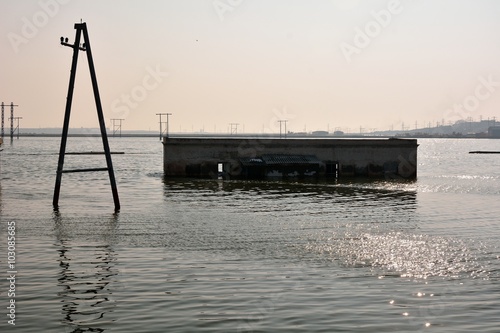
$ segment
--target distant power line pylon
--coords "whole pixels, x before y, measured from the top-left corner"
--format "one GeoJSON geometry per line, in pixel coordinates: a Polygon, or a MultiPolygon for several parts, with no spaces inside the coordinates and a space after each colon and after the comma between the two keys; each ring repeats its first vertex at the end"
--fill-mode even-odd
{"type": "Polygon", "coordinates": [[[165,130],[166,134],[165,135],[168,139],[169,133],[169,116],[173,114],[171,113],[156,113],[158,114],[155,114],[159,116],[160,132],[160,140],[161,142],[163,135],[164,132],[161,125],[166,124],[166,128],[165,130]],[[166,115],[166,120],[164,123],[162,120],[162,116],[166,115]]]}
{"type": "Polygon", "coordinates": [[[288,120],[278,120],[278,121],[280,124],[280,138],[282,138],[282,123],[284,123],[285,128],[284,135],[286,139],[287,132],[286,125],[288,120]]]}
{"type": "Polygon", "coordinates": [[[237,128],[239,124],[237,123],[230,123],[230,127],[231,125],[230,130],[231,128],[230,133],[231,135],[236,134],[237,134],[237,128]]]}
{"type": "Polygon", "coordinates": [[[113,132],[113,137],[115,137],[117,131],[119,133],[119,137],[121,137],[121,134],[122,122],[124,119],[115,118],[113,119],[112,117],[111,122],[112,120],[113,132]],[[118,122],[118,124],[115,123],[118,122]]]}
{"type": "Polygon", "coordinates": [[[11,129],[11,139],[12,141],[15,132],[17,131],[17,139],[19,139],[19,120],[23,118],[21,117],[13,117],[9,118],[11,121],[11,127],[13,127],[13,124],[14,120],[17,120],[17,126],[15,128],[11,129]]]}
{"type": "MultiPolygon", "coordinates": [[[[15,120],[14,113],[14,107],[18,107],[20,105],[16,105],[11,102],[10,106],[11,110],[11,115],[9,119],[11,120],[11,131],[10,136],[12,141],[14,134],[14,118],[15,120]]],[[[4,111],[5,105],[3,101],[1,104],[1,137],[4,138],[4,117],[5,119],[4,111]]]]}

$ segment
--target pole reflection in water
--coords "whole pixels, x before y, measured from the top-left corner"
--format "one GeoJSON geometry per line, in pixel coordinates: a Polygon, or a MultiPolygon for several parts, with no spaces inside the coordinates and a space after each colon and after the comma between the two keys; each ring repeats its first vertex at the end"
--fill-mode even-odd
{"type": "Polygon", "coordinates": [[[116,306],[116,301],[113,297],[113,293],[111,284],[117,280],[118,273],[116,254],[113,249],[113,237],[108,237],[114,235],[117,219],[116,214],[107,221],[103,221],[103,225],[107,223],[109,233],[104,233],[97,243],[95,240],[87,241],[77,238],[70,228],[72,223],[63,218],[60,213],[56,212],[54,216],[58,245],[60,271],[58,280],[58,284],[63,290],[57,294],[62,304],[62,312],[64,316],[62,323],[70,328],[72,333],[89,332],[102,332],[114,322],[108,318],[116,306]]]}

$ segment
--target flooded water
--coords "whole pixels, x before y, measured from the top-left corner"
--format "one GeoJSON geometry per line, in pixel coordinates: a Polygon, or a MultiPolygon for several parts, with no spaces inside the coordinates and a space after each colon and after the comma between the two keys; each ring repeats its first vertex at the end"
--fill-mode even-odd
{"type": "MultiPolygon", "coordinates": [[[[2,320],[0,331],[35,332],[454,332],[497,332],[500,325],[500,253],[498,245],[500,230],[500,155],[468,155],[471,150],[500,150],[500,140],[419,140],[418,180],[414,182],[380,181],[343,181],[328,183],[260,182],[162,179],[162,146],[157,138],[110,138],[111,151],[124,151],[124,155],[112,155],[122,209],[115,215],[107,173],[76,173],[63,175],[59,213],[53,213],[52,199],[60,138],[22,138],[4,143],[0,158],[0,246],[2,320]],[[14,221],[16,229],[15,329],[8,323],[9,289],[7,253],[8,223],[14,221]]],[[[103,155],[67,155],[65,168],[106,166],[103,155]]],[[[68,151],[99,151],[102,146],[99,138],[69,138],[68,151]]]]}

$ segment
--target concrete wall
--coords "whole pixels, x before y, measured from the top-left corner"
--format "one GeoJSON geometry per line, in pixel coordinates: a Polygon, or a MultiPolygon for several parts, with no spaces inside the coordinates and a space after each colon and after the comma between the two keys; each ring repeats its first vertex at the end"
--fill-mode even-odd
{"type": "Polygon", "coordinates": [[[163,139],[164,149],[164,168],[165,176],[180,177],[217,177],[217,163],[224,163],[224,169],[230,178],[240,178],[242,169],[239,159],[243,157],[257,157],[263,154],[314,155],[323,163],[319,176],[324,176],[327,163],[338,162],[340,169],[339,177],[352,176],[365,176],[404,178],[412,179],[416,178],[417,168],[417,140],[411,139],[296,139],[230,138],[165,138],[163,139]]]}

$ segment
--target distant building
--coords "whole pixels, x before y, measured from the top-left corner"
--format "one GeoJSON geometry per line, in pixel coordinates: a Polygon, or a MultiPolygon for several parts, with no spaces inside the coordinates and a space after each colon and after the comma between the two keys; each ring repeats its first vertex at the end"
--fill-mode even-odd
{"type": "Polygon", "coordinates": [[[488,136],[492,138],[500,138],[500,126],[492,126],[488,128],[488,136]]]}
{"type": "Polygon", "coordinates": [[[313,130],[312,135],[319,136],[324,136],[328,135],[328,131],[323,131],[319,130],[321,131],[314,131],[313,130]]]}

